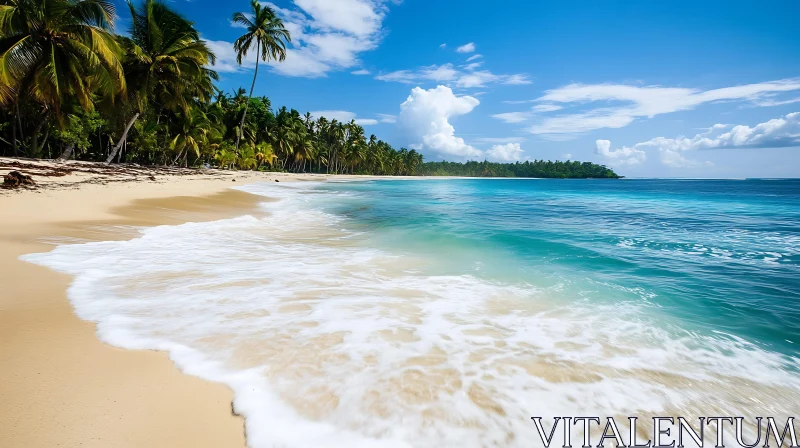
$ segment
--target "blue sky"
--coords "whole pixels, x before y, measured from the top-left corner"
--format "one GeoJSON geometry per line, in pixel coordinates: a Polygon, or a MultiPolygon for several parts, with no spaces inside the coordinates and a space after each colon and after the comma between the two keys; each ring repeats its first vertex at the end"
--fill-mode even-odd
{"type": "MultiPolygon", "coordinates": [[[[356,118],[368,131],[396,146],[416,147],[430,160],[488,159],[492,160],[571,159],[607,164],[627,176],[734,177],[800,177],[800,113],[800,64],[800,1],[664,1],[658,2],[532,1],[481,2],[465,0],[273,0],[273,4],[294,36],[287,60],[259,73],[255,94],[270,96],[274,106],[286,106],[338,119],[356,118]]],[[[230,44],[244,31],[230,24],[232,12],[248,10],[248,1],[174,0],[170,3],[192,20],[216,52],[222,87],[227,90],[251,84],[253,59],[238,67],[230,44]]],[[[125,27],[126,9],[120,9],[121,27],[125,27]]]]}

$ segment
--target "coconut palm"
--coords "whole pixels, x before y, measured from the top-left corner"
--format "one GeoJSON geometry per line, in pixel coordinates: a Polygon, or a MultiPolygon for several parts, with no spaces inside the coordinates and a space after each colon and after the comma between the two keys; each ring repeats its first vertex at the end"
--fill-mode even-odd
{"type": "Polygon", "coordinates": [[[256,62],[254,75],[249,94],[248,101],[245,106],[236,140],[236,148],[237,152],[244,126],[249,100],[252,96],[258,72],[259,60],[267,61],[272,60],[283,61],[286,56],[286,43],[291,41],[290,33],[286,30],[283,22],[275,13],[271,7],[263,5],[256,0],[251,0],[251,16],[241,12],[235,13],[232,18],[233,23],[243,25],[248,31],[234,42],[234,48],[237,53],[237,61],[240,65],[255,42],[256,50],[256,62]]]}
{"type": "Polygon", "coordinates": [[[0,104],[13,105],[18,117],[19,113],[18,101],[20,96],[27,97],[41,107],[40,117],[32,135],[31,154],[39,153],[38,134],[50,114],[60,122],[62,105],[76,102],[83,110],[94,110],[93,92],[113,97],[116,92],[125,92],[125,80],[119,58],[119,48],[111,32],[113,28],[114,6],[105,0],[3,0],[0,6],[0,104]]]}
{"type": "Polygon", "coordinates": [[[192,99],[208,101],[214,92],[213,81],[217,79],[217,73],[206,67],[215,63],[215,56],[200,36],[192,23],[159,0],[145,0],[137,9],[132,2],[128,3],[132,19],[130,38],[120,37],[121,44],[125,52],[124,67],[129,86],[129,112],[131,116],[119,140],[107,159],[109,164],[126,139],[131,126],[150,106],[155,106],[157,115],[163,110],[187,112],[192,99]]]}
{"type": "Polygon", "coordinates": [[[189,152],[194,153],[196,157],[200,157],[201,152],[208,143],[213,140],[219,133],[214,124],[204,112],[198,107],[192,107],[187,112],[178,114],[177,125],[170,130],[176,134],[170,143],[170,148],[174,150],[177,154],[173,162],[173,164],[183,157],[184,165],[187,165],[189,152]]]}

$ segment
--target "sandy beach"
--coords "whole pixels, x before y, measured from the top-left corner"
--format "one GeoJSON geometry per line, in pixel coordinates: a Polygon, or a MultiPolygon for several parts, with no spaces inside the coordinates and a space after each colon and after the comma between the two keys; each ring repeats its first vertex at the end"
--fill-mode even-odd
{"type": "MultiPolygon", "coordinates": [[[[94,323],[79,320],[65,294],[71,277],[18,259],[21,255],[52,250],[54,241],[75,238],[85,241],[127,238],[134,234],[119,226],[146,226],[216,219],[254,209],[257,198],[229,187],[259,181],[318,179],[322,176],[256,173],[218,172],[150,173],[141,168],[105,173],[92,172],[97,165],[74,163],[58,165],[44,162],[20,170],[32,175],[40,188],[33,190],[0,190],[0,285],[0,378],[0,447],[176,447],[245,447],[244,420],[232,413],[232,392],[224,385],[210,383],[181,373],[165,353],[150,351],[129,351],[107,345],[96,339],[94,323]],[[78,167],[77,171],[55,177],[39,176],[48,170],[78,167]]],[[[6,166],[0,172],[2,176],[15,167],[6,166]]],[[[13,159],[1,159],[5,165],[16,163],[13,159]]]]}

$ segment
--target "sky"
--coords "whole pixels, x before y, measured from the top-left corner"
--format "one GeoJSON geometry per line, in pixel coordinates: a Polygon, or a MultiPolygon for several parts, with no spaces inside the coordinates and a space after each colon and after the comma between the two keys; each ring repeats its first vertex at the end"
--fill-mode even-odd
{"type": "MultiPolygon", "coordinates": [[[[282,17],[293,38],[284,63],[269,62],[259,73],[254,94],[269,96],[275,109],[284,105],[316,116],[357,121],[367,132],[398,147],[415,148],[428,160],[577,160],[606,164],[627,177],[800,177],[800,5],[800,1],[598,1],[346,0],[275,0],[266,3],[282,17]]],[[[168,3],[194,22],[216,54],[221,88],[228,91],[251,84],[256,52],[239,66],[231,43],[246,30],[230,23],[232,13],[250,9],[247,0],[172,0],[168,3]]],[[[126,8],[119,8],[118,28],[130,26],[126,8]]]]}

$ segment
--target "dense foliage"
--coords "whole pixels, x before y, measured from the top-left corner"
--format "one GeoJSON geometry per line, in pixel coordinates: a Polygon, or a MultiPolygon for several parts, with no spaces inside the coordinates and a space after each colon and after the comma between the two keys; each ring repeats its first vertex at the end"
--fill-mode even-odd
{"type": "Polygon", "coordinates": [[[620,178],[613,170],[604,166],[588,162],[568,161],[564,162],[558,161],[554,162],[541,160],[513,163],[494,163],[486,161],[482,162],[471,161],[466,163],[448,162],[429,162],[421,164],[418,170],[418,174],[428,176],[453,176],[476,177],[518,177],[541,178],[620,178]]]}
{"type": "Polygon", "coordinates": [[[318,118],[284,107],[274,111],[268,98],[251,96],[258,74],[258,61],[283,61],[290,35],[271,7],[252,0],[250,12],[233,14],[232,20],[247,30],[233,45],[240,61],[253,49],[258,57],[249,93],[243,89],[228,93],[216,89],[215,56],[193,24],[161,0],[143,0],[136,4],[128,2],[131,25],[126,36],[114,34],[115,8],[110,0],[0,0],[0,155],[133,163],[307,172],[403,175],[419,174],[430,175],[566,177],[616,177],[610,170],[590,164],[540,162],[517,164],[457,163],[422,163],[424,157],[415,150],[396,150],[373,135],[368,137],[360,125],[318,118]]]}

